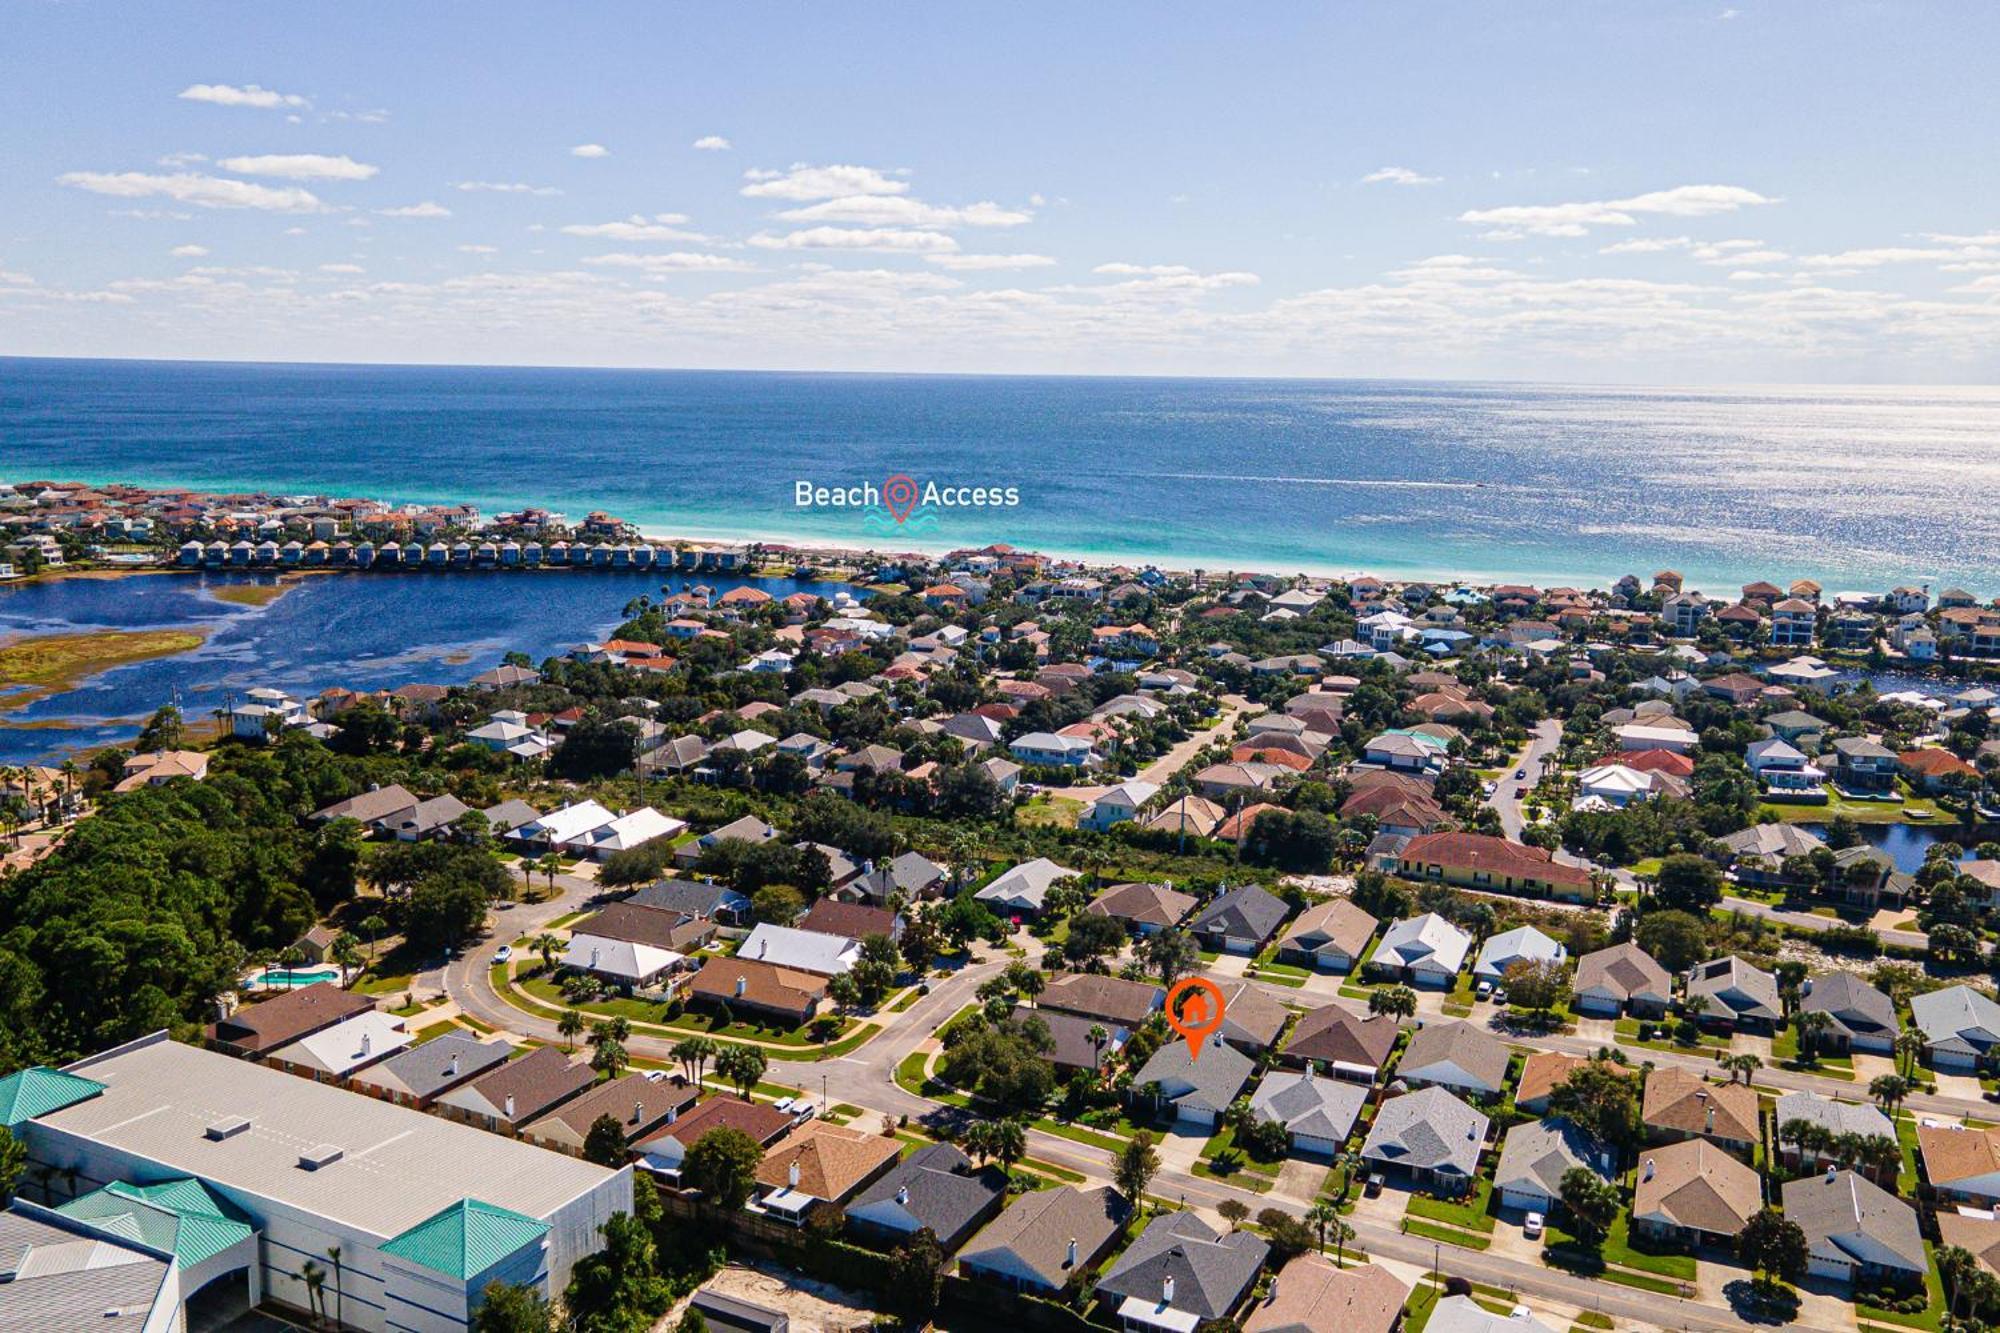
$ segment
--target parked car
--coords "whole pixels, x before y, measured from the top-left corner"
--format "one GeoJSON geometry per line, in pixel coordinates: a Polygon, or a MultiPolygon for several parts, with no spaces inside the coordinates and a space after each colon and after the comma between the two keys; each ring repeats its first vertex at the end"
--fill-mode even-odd
{"type": "Polygon", "coordinates": [[[1476,990],[1477,998],[1484,999],[1491,995],[1493,988],[1492,983],[1488,980],[1482,979],[1477,983],[1476,990]]]}
{"type": "Polygon", "coordinates": [[[1524,766],[1514,771],[1513,778],[1518,781],[1526,778],[1526,770],[1524,766]]]}
{"type": "Polygon", "coordinates": [[[1368,1197],[1375,1197],[1380,1195],[1386,1183],[1385,1178],[1381,1173],[1371,1173],[1366,1178],[1364,1184],[1364,1195],[1368,1197]]]}
{"type": "Polygon", "coordinates": [[[512,950],[511,945],[502,945],[495,953],[493,962],[502,964],[507,963],[512,958],[512,950]]]}
{"type": "Polygon", "coordinates": [[[1527,1213],[1524,1226],[1524,1236],[1529,1239],[1535,1239],[1542,1236],[1545,1223],[1544,1215],[1538,1211],[1527,1213]]]}

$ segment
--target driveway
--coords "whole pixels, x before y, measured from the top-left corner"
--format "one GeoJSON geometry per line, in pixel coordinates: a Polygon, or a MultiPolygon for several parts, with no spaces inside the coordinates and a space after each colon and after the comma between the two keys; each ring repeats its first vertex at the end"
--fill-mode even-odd
{"type": "Polygon", "coordinates": [[[1558,749],[1562,734],[1561,724],[1552,719],[1546,719],[1533,727],[1529,744],[1502,769],[1494,794],[1485,802],[1498,813],[1504,837],[1518,842],[1524,825],[1521,800],[1514,795],[1517,789],[1531,790],[1541,772],[1544,761],[1558,749]],[[1517,781],[1512,775],[1517,771],[1525,771],[1525,778],[1517,781]]]}

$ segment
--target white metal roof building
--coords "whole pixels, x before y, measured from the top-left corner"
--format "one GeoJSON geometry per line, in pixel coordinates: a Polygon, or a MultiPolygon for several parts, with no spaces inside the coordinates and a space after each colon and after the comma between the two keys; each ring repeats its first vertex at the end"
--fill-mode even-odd
{"type": "Polygon", "coordinates": [[[830,976],[848,971],[860,957],[860,945],[847,937],[760,923],[743,941],[735,957],[756,960],[817,975],[830,976]]]}
{"type": "Polygon", "coordinates": [[[308,1258],[327,1268],[327,1248],[341,1247],[340,1297],[348,1325],[375,1333],[463,1330],[487,1282],[498,1279],[560,1293],[576,1261],[600,1247],[598,1228],[614,1213],[632,1208],[630,1168],[614,1171],[431,1115],[169,1039],[159,1032],[67,1067],[80,1090],[15,1128],[34,1162],[75,1173],[78,1194],[119,1182],[143,1185],[192,1178],[242,1213],[259,1237],[249,1286],[304,1310],[310,1305],[300,1269],[308,1258]]]}

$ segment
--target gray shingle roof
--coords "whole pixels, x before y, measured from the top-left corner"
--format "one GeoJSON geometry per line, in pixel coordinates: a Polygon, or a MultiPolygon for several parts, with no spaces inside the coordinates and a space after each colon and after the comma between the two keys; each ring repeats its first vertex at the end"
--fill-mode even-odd
{"type": "Polygon", "coordinates": [[[2000,1004],[1965,984],[1911,996],[1912,1023],[1921,1030],[1932,1045],[1967,1053],[1979,1052],[2000,1039],[2000,1004]]]}
{"type": "Polygon", "coordinates": [[[977,1172],[965,1154],[952,1144],[931,1144],[910,1155],[858,1195],[848,1206],[849,1215],[875,1221],[874,1213],[900,1210],[912,1224],[907,1230],[927,1227],[940,1239],[950,1241],[1006,1191],[1006,1178],[996,1171],[977,1172]],[[907,1191],[899,1200],[899,1191],[907,1191]]]}
{"type": "Polygon", "coordinates": [[[1073,1271],[1067,1263],[1069,1241],[1076,1240],[1080,1265],[1102,1248],[1124,1223],[1131,1210],[1121,1194],[1107,1185],[1084,1191],[1067,1186],[1022,1195],[975,1237],[960,1256],[963,1265],[1004,1273],[1031,1274],[1049,1288],[1061,1289],[1073,1271]]]}
{"type": "Polygon", "coordinates": [[[1559,1195],[1562,1177],[1572,1168],[1585,1167],[1607,1177],[1611,1157],[1608,1147],[1563,1116],[1517,1125],[1506,1134],[1495,1175],[1495,1188],[1539,1188],[1552,1195],[1559,1195]]]}
{"type": "Polygon", "coordinates": [[[1366,1160],[1417,1169],[1450,1170],[1469,1179],[1474,1174],[1490,1119],[1442,1088],[1434,1087],[1387,1100],[1378,1110],[1361,1153],[1366,1160]]]}
{"type": "Polygon", "coordinates": [[[1157,1081],[1171,1102],[1217,1111],[1225,1110],[1241,1092],[1253,1072],[1253,1062],[1236,1049],[1213,1038],[1202,1048],[1198,1059],[1193,1057],[1186,1042],[1178,1037],[1162,1044],[1133,1079],[1134,1088],[1157,1081]]]}
{"type": "Polygon", "coordinates": [[[1504,1084],[1510,1056],[1507,1046],[1489,1032],[1468,1022],[1462,1020],[1431,1024],[1413,1034],[1396,1068],[1399,1077],[1435,1080],[1435,1072],[1448,1063],[1496,1090],[1504,1084]]]}
{"type": "Polygon", "coordinates": [[[1251,1108],[1262,1118],[1280,1121],[1293,1133],[1344,1141],[1351,1130],[1370,1089],[1362,1084],[1312,1076],[1306,1073],[1273,1072],[1267,1075],[1251,1097],[1251,1108]]]}
{"type": "Polygon", "coordinates": [[[1258,885],[1243,885],[1216,899],[1192,921],[1189,928],[1192,932],[1263,940],[1273,934],[1283,922],[1289,911],[1287,904],[1258,885]]]}
{"type": "Polygon", "coordinates": [[[1241,1301],[1270,1251],[1267,1243],[1250,1232],[1237,1231],[1221,1236],[1192,1211],[1177,1211],[1158,1216],[1119,1257],[1098,1285],[1098,1292],[1160,1304],[1168,1277],[1173,1278],[1174,1292],[1170,1308],[1205,1319],[1226,1318],[1241,1301]]]}
{"type": "Polygon", "coordinates": [[[1815,1257],[1851,1263],[1864,1261],[1920,1273],[1926,1269],[1927,1261],[1914,1209],[1854,1171],[1838,1171],[1789,1181],[1783,1187],[1783,1212],[1805,1232],[1810,1253],[1815,1257]]]}
{"type": "Polygon", "coordinates": [[[1898,1023],[1893,1001],[1885,994],[1854,974],[1839,972],[1813,979],[1810,992],[1801,1000],[1801,1010],[1827,1013],[1832,1017],[1835,1029],[1851,1034],[1895,1035],[1898,1023]]]}
{"type": "Polygon", "coordinates": [[[427,1098],[507,1062],[513,1049],[505,1040],[485,1044],[470,1034],[451,1033],[432,1041],[402,1051],[372,1068],[364,1069],[354,1076],[355,1085],[404,1092],[416,1098],[427,1098]]]}

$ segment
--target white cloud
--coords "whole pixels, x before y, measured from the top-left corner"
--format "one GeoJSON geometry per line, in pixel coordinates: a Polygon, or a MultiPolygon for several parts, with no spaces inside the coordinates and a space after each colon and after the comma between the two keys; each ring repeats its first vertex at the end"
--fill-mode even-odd
{"type": "Polygon", "coordinates": [[[569,151],[571,156],[589,159],[603,158],[610,156],[610,150],[601,144],[590,143],[573,146],[569,151]]]}
{"type": "Polygon", "coordinates": [[[455,188],[464,192],[484,192],[541,196],[557,196],[562,194],[560,188],[517,182],[462,181],[455,183],[455,188]]]}
{"type": "Polygon", "coordinates": [[[462,244],[456,247],[459,252],[476,255],[490,255],[499,253],[498,247],[484,244],[462,244]]]}
{"type": "Polygon", "coordinates": [[[269,109],[284,107],[306,107],[310,105],[309,99],[299,95],[282,93],[253,84],[238,86],[223,84],[193,84],[178,94],[179,99],[208,103],[223,106],[269,109]]]}
{"type": "Polygon", "coordinates": [[[590,238],[623,241],[700,241],[708,239],[698,233],[687,231],[681,226],[690,220],[685,214],[668,212],[650,215],[635,214],[624,220],[593,224],[570,224],[560,228],[564,234],[590,238]]]}
{"type": "Polygon", "coordinates": [[[1053,266],[1057,261],[1052,257],[1033,253],[1003,254],[939,253],[926,255],[926,261],[952,271],[987,271],[1014,270],[1053,266]]]}
{"type": "Polygon", "coordinates": [[[1388,166],[1379,169],[1361,178],[1363,183],[1387,183],[1402,186],[1417,186],[1439,183],[1443,178],[1423,175],[1411,169],[1399,166],[1388,166]]]}
{"type": "Polygon", "coordinates": [[[1690,248],[1694,243],[1691,238],[1682,236],[1659,238],[1636,238],[1618,242],[1601,248],[1598,253],[1605,255],[1636,253],[1655,253],[1690,248]]]}
{"type": "Polygon", "coordinates": [[[1834,253],[1805,255],[1798,262],[1805,268],[1821,270],[1856,270],[1881,267],[1894,264],[1975,260],[1987,257],[1984,246],[1976,243],[1950,247],[1886,247],[1857,249],[1834,253]]]}
{"type": "Polygon", "coordinates": [[[321,201],[309,191],[298,187],[273,187],[197,173],[153,174],[138,172],[107,173],[91,172],[68,172],[58,178],[59,184],[99,194],[125,198],[163,197],[206,208],[243,208],[285,212],[313,212],[322,209],[321,201]]]}
{"type": "Polygon", "coordinates": [[[363,274],[366,270],[362,266],[350,263],[328,263],[319,265],[319,271],[330,274],[345,275],[363,274]]]}
{"type": "Polygon", "coordinates": [[[1258,285],[1261,280],[1255,273],[1232,271],[1205,274],[1185,265],[1143,265],[1126,262],[1107,262],[1092,268],[1094,274],[1126,278],[1124,282],[1056,288],[1059,292],[1102,297],[1155,296],[1187,296],[1218,289],[1258,285]]]}
{"type": "Polygon", "coordinates": [[[827,249],[903,253],[949,252],[957,249],[957,242],[949,235],[936,231],[877,228],[852,229],[823,226],[776,235],[762,232],[749,238],[749,245],[764,249],[793,250],[827,249]]]}
{"type": "Polygon", "coordinates": [[[1514,239],[1527,235],[1574,237],[1585,235],[1592,226],[1635,226],[1639,215],[1697,217],[1731,213],[1744,207],[1774,203],[1773,199],[1739,186],[1691,185],[1614,200],[1541,205],[1522,205],[1470,210],[1459,215],[1458,221],[1495,227],[1487,236],[1493,239],[1514,239]]]}
{"type": "Polygon", "coordinates": [[[171,257],[180,258],[199,258],[210,254],[209,248],[196,244],[183,244],[172,248],[169,252],[171,257]]]}
{"type": "Polygon", "coordinates": [[[157,165],[176,170],[190,166],[202,164],[209,160],[206,154],[195,152],[177,152],[164,155],[157,159],[157,165]]]}
{"type": "Polygon", "coordinates": [[[691,145],[695,150],[706,151],[726,151],[732,148],[730,140],[723,136],[717,135],[708,135],[697,139],[691,145]]]}
{"type": "Polygon", "coordinates": [[[843,198],[858,195],[900,195],[908,192],[908,182],[895,180],[874,168],[852,165],[811,166],[806,164],[794,164],[787,172],[752,169],[744,174],[748,183],[740,190],[744,196],[802,201],[843,198]]]}
{"type": "Polygon", "coordinates": [[[988,200],[961,207],[935,206],[903,195],[857,195],[842,197],[779,212],[778,218],[796,222],[834,222],[876,226],[927,227],[1011,227],[1032,221],[1032,213],[1008,209],[988,200]]]}
{"type": "Polygon", "coordinates": [[[374,210],[379,216],[408,219],[439,219],[453,216],[449,209],[433,201],[426,201],[415,204],[374,210]]]}
{"type": "Polygon", "coordinates": [[[274,154],[233,157],[221,160],[218,165],[226,170],[242,174],[301,180],[367,180],[378,174],[379,167],[358,162],[344,155],[296,154],[274,154]]]}
{"type": "Polygon", "coordinates": [[[683,252],[648,254],[615,252],[585,258],[582,262],[589,265],[640,270],[650,274],[705,271],[720,272],[753,272],[754,266],[740,259],[703,253],[683,252]]]}

